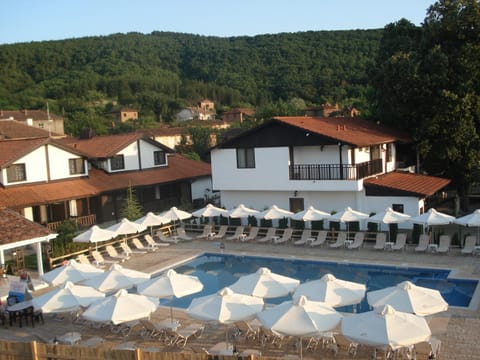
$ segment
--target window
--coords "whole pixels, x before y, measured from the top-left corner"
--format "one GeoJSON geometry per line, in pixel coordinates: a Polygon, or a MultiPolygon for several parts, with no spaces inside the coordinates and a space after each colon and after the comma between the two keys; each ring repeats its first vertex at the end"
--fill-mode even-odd
{"type": "Polygon", "coordinates": [[[25,164],[16,164],[9,166],[7,169],[7,180],[9,183],[13,182],[26,181],[26,171],[25,164]]]}
{"type": "Polygon", "coordinates": [[[255,168],[255,157],[254,148],[239,148],[235,151],[237,151],[237,168],[255,168]]]}
{"type": "Polygon", "coordinates": [[[392,204],[392,209],[397,212],[404,213],[404,205],[402,204],[392,204]]]}
{"type": "Polygon", "coordinates": [[[84,160],[81,158],[78,158],[74,159],[69,159],[69,163],[70,175],[81,174],[83,174],[85,171],[84,164],[84,160]]]}
{"type": "Polygon", "coordinates": [[[111,158],[111,170],[116,170],[123,169],[125,168],[124,161],[124,156],[122,155],[116,155],[111,158]]]}
{"type": "Polygon", "coordinates": [[[158,150],[160,151],[154,151],[154,165],[165,165],[166,163],[166,156],[164,151],[158,150]]]}

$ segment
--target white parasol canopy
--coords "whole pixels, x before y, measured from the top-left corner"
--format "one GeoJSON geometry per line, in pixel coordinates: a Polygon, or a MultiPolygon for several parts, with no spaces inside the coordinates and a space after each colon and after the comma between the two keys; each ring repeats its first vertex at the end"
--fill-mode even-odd
{"type": "Polygon", "coordinates": [[[107,228],[107,230],[113,231],[117,235],[125,235],[132,234],[146,230],[147,227],[144,225],[136,223],[131,221],[124,217],[121,221],[107,228]]]}
{"type": "Polygon", "coordinates": [[[416,217],[412,217],[409,221],[417,224],[421,224],[429,226],[438,225],[446,225],[456,221],[457,220],[453,216],[436,211],[433,207],[423,214],[416,217]]]}
{"type": "Polygon", "coordinates": [[[199,320],[210,321],[216,321],[223,324],[227,324],[254,318],[256,314],[262,311],[264,303],[262,299],[257,297],[235,293],[229,288],[224,288],[214,294],[193,299],[186,311],[187,315],[199,320]]]}
{"type": "Polygon", "coordinates": [[[323,220],[329,218],[330,214],[317,209],[312,206],[309,206],[308,208],[302,211],[298,212],[291,216],[291,219],[301,221],[318,221],[323,220]]]}
{"type": "Polygon", "coordinates": [[[152,312],[156,310],[158,306],[158,300],[141,295],[128,293],[126,290],[122,289],[113,295],[106,297],[105,299],[90,306],[82,315],[85,319],[96,322],[111,322],[115,325],[143,318],[148,318],[152,312]]]}
{"type": "Polygon", "coordinates": [[[87,307],[96,301],[104,298],[105,294],[91,287],[80,285],[75,285],[70,282],[66,282],[63,286],[43,294],[33,299],[32,302],[35,308],[40,309],[45,313],[50,313],[69,312],[78,310],[81,307],[87,307]]]}
{"type": "Polygon", "coordinates": [[[341,331],[343,335],[352,341],[371,346],[382,348],[386,348],[390,346],[393,350],[428,340],[431,336],[431,332],[425,318],[414,314],[396,311],[391,305],[385,305],[371,311],[347,316],[342,319],[341,327],[341,331]]]}
{"type": "Polygon", "coordinates": [[[394,286],[383,289],[372,291],[367,293],[367,300],[370,306],[375,307],[383,306],[387,304],[392,306],[398,311],[413,313],[421,316],[425,316],[448,310],[448,304],[443,298],[440,292],[437,290],[418,286],[409,281],[405,281],[394,286]]]}
{"type": "Polygon", "coordinates": [[[146,215],[134,221],[136,224],[147,227],[158,226],[170,222],[170,220],[155,214],[152,212],[148,212],[146,215]]]}
{"type": "Polygon", "coordinates": [[[150,275],[142,272],[125,268],[117,264],[113,264],[110,269],[101,274],[83,282],[84,285],[91,286],[103,292],[112,292],[121,289],[128,289],[149,279],[150,275]]]}
{"type": "Polygon", "coordinates": [[[89,279],[103,273],[103,270],[99,269],[92,265],[78,263],[77,261],[72,259],[67,262],[67,264],[56,268],[44,274],[42,277],[43,280],[54,286],[64,283],[68,281],[74,283],[89,279]]]}
{"type": "Polygon", "coordinates": [[[480,227],[480,209],[476,209],[475,211],[469,214],[462,217],[460,217],[454,220],[454,223],[465,226],[476,227],[480,227]]]}
{"type": "Polygon", "coordinates": [[[410,219],[411,217],[410,215],[402,213],[395,211],[391,208],[388,208],[383,211],[368,218],[369,223],[370,222],[374,222],[388,224],[396,224],[404,222],[410,219]]]}
{"type": "Polygon", "coordinates": [[[279,208],[277,205],[273,205],[268,209],[264,211],[263,211],[256,215],[255,216],[262,219],[269,220],[288,218],[292,216],[293,212],[279,208]]]}
{"type": "Polygon", "coordinates": [[[345,222],[343,223],[358,221],[365,219],[366,219],[370,216],[368,214],[355,210],[349,207],[347,207],[342,211],[329,216],[329,220],[334,221],[345,222]]]}
{"type": "Polygon", "coordinates": [[[183,220],[188,219],[192,217],[192,214],[188,212],[181,210],[176,207],[171,207],[170,209],[162,213],[159,215],[171,221],[183,220]]]}
{"type": "Polygon", "coordinates": [[[164,274],[158,277],[146,281],[138,285],[137,288],[138,293],[144,295],[153,297],[164,298],[171,297],[173,296],[178,298],[199,292],[203,289],[203,285],[200,280],[196,276],[181,274],[172,269],[170,269],[164,274]]]}
{"type": "Polygon", "coordinates": [[[366,289],[366,285],[339,279],[337,279],[333,274],[327,274],[318,279],[300,284],[293,294],[293,298],[304,296],[313,301],[318,301],[323,302],[333,307],[344,306],[356,304],[361,302],[365,295],[366,289]]]}
{"type": "Polygon", "coordinates": [[[257,216],[260,212],[257,210],[246,207],[244,204],[240,204],[235,208],[229,211],[228,216],[232,218],[245,218],[249,216],[257,216]]]}
{"type": "Polygon", "coordinates": [[[226,217],[228,216],[229,212],[226,210],[215,206],[211,204],[207,204],[204,208],[198,209],[191,214],[195,217],[214,217],[222,215],[226,217]]]}
{"type": "Polygon", "coordinates": [[[238,293],[264,298],[272,298],[285,296],[294,291],[298,286],[300,282],[299,280],[271,272],[271,270],[262,266],[254,273],[242,276],[229,288],[238,293]]]}
{"type": "Polygon", "coordinates": [[[109,240],[113,238],[117,235],[114,231],[103,229],[96,225],[94,225],[86,231],[78,235],[73,238],[73,242],[88,242],[95,243],[104,241],[109,240]]]}

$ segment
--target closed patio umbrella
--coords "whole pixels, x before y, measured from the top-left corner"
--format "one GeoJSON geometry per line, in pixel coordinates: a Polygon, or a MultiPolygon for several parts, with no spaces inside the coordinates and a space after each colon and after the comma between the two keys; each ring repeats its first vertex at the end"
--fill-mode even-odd
{"type": "Polygon", "coordinates": [[[447,225],[454,222],[456,220],[453,216],[439,212],[433,208],[432,208],[423,214],[412,218],[407,221],[409,221],[416,224],[420,224],[426,227],[442,225],[447,225]]]}
{"type": "MultiPolygon", "coordinates": [[[[402,223],[408,221],[411,217],[410,215],[402,213],[395,211],[391,208],[388,208],[383,211],[368,218],[369,223],[370,222],[383,223],[388,225],[391,224],[397,224],[402,223]]],[[[390,231],[389,233],[389,239],[390,237],[390,231]]]]}
{"type": "Polygon", "coordinates": [[[222,215],[224,216],[228,216],[228,210],[217,207],[211,204],[207,204],[205,207],[192,212],[193,217],[214,217],[222,215]]]}
{"type": "Polygon", "coordinates": [[[260,212],[257,210],[250,208],[247,207],[243,204],[239,204],[236,208],[229,210],[228,216],[232,218],[245,218],[249,216],[257,216],[260,212]]]}
{"type": "Polygon", "coordinates": [[[256,217],[261,218],[266,220],[270,220],[286,218],[290,218],[293,214],[293,212],[279,208],[277,205],[273,205],[268,209],[263,211],[256,215],[256,217]]]}

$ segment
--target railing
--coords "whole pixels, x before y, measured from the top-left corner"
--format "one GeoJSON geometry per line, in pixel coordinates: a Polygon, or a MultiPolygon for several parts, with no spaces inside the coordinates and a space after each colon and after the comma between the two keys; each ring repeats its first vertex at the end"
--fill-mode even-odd
{"type": "Polygon", "coordinates": [[[292,165],[289,167],[290,175],[290,180],[357,180],[383,172],[382,159],[376,159],[369,161],[353,165],[329,164],[306,164],[292,165]]]}
{"type": "Polygon", "coordinates": [[[77,217],[73,217],[69,219],[58,221],[47,223],[46,226],[49,230],[55,231],[63,222],[67,220],[76,222],[80,227],[88,227],[92,225],[96,224],[96,217],[95,213],[90,215],[77,217]]]}

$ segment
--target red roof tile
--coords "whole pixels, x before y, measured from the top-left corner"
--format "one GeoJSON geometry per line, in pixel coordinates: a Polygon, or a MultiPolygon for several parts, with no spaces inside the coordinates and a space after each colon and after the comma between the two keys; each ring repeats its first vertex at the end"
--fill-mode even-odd
{"type": "Polygon", "coordinates": [[[30,221],[20,214],[10,209],[0,208],[0,245],[10,244],[11,243],[38,238],[52,234],[53,232],[41,225],[30,221]]]}
{"type": "Polygon", "coordinates": [[[418,196],[430,196],[448,185],[452,181],[447,179],[431,176],[398,171],[396,171],[370,178],[364,180],[364,186],[369,188],[369,186],[402,191],[414,194],[418,196]]]}
{"type": "Polygon", "coordinates": [[[331,118],[309,117],[275,117],[274,120],[324,136],[359,147],[375,145],[392,142],[399,141],[408,143],[412,141],[411,137],[401,132],[373,122],[357,118],[345,118],[339,117],[331,118]]]}
{"type": "Polygon", "coordinates": [[[31,126],[15,120],[0,120],[0,138],[7,139],[19,139],[30,138],[49,137],[49,132],[46,130],[37,127],[31,126]]]}
{"type": "Polygon", "coordinates": [[[151,169],[145,170],[111,174],[106,173],[102,170],[94,169],[89,170],[89,176],[84,178],[24,186],[18,186],[6,188],[0,188],[0,206],[15,208],[30,206],[36,204],[43,204],[58,201],[81,198],[89,196],[95,196],[101,193],[114,190],[126,189],[130,186],[142,186],[166,183],[192,178],[211,175],[211,168],[210,164],[188,159],[179,155],[168,156],[169,167],[151,169]]]}
{"type": "Polygon", "coordinates": [[[8,166],[9,165],[16,160],[32,151],[40,146],[49,142],[49,138],[35,138],[33,139],[7,140],[0,141],[0,167],[8,166]]]}
{"type": "Polygon", "coordinates": [[[0,119],[8,119],[12,118],[18,121],[24,121],[28,119],[39,120],[48,120],[49,118],[54,120],[58,119],[62,119],[62,117],[52,113],[48,113],[44,110],[30,110],[26,109],[24,110],[0,110],[0,119]]]}

